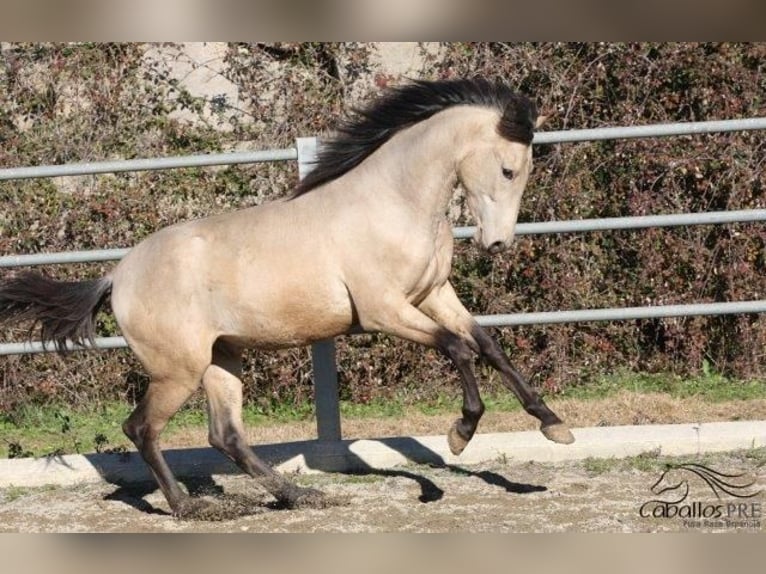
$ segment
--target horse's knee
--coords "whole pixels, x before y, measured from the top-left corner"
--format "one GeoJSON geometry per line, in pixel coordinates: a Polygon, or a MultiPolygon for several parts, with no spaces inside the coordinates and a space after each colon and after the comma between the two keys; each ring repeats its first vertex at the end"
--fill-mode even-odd
{"type": "Polygon", "coordinates": [[[462,339],[457,338],[450,347],[448,351],[456,362],[461,363],[472,362],[474,358],[474,353],[468,343],[462,339]]]}
{"type": "Polygon", "coordinates": [[[457,365],[465,365],[473,362],[474,353],[469,344],[458,336],[448,331],[444,331],[437,336],[437,345],[441,351],[457,365]]]}
{"type": "Polygon", "coordinates": [[[123,432],[131,441],[135,443],[135,438],[136,440],[138,434],[135,425],[128,419],[122,423],[122,428],[123,432]]]}

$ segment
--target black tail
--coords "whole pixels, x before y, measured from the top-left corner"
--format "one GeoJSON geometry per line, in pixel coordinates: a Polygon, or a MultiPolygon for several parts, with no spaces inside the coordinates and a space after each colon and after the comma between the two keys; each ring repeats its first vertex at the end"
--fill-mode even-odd
{"type": "Polygon", "coordinates": [[[27,271],[0,283],[0,324],[8,322],[32,321],[29,334],[31,336],[39,323],[42,343],[52,342],[58,352],[65,352],[67,339],[82,346],[86,340],[93,344],[95,333],[95,317],[111,291],[111,279],[106,277],[94,280],[78,282],[67,282],[54,280],[38,273],[27,271]]]}

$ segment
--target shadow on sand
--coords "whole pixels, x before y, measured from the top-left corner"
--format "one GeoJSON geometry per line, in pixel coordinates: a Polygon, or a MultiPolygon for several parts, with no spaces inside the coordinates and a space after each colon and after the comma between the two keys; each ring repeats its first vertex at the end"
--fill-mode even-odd
{"type": "MultiPolygon", "coordinates": [[[[256,454],[284,473],[301,466],[308,469],[361,476],[402,477],[418,483],[421,492],[418,499],[422,504],[437,501],[444,497],[444,491],[430,479],[413,469],[379,468],[366,461],[354,451],[359,441],[352,440],[334,441],[322,441],[314,440],[253,447],[256,454]]],[[[87,459],[106,481],[117,486],[115,491],[107,495],[104,499],[120,501],[148,514],[167,515],[167,511],[157,508],[144,499],[158,488],[147,468],[136,452],[86,455],[87,459]]],[[[164,451],[169,465],[179,480],[192,496],[211,496],[218,499],[227,497],[223,487],[216,483],[213,475],[242,474],[239,468],[213,448],[193,448],[189,449],[171,449],[164,451]]],[[[393,437],[364,442],[376,448],[387,450],[400,457],[402,461],[449,471],[468,477],[476,478],[512,494],[522,494],[547,491],[545,486],[513,482],[496,472],[471,470],[460,465],[448,464],[439,453],[412,437],[393,437]]],[[[252,497],[248,497],[253,514],[281,507],[265,494],[259,496],[260,490],[256,486],[252,497]]]]}

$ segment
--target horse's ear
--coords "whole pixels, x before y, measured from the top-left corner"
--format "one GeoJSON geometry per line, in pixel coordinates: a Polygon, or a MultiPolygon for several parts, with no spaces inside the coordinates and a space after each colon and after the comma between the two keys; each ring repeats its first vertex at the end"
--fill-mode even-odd
{"type": "Polygon", "coordinates": [[[541,127],[551,116],[551,114],[547,114],[545,115],[538,115],[538,116],[535,123],[535,129],[537,129],[541,127]]]}

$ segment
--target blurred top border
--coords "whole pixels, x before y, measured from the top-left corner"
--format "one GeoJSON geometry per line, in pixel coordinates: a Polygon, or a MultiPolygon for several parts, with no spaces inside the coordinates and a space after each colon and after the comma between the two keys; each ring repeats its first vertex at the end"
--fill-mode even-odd
{"type": "Polygon", "coordinates": [[[622,41],[707,40],[748,41],[766,38],[766,3],[755,0],[730,0],[723,2],[708,0],[650,0],[619,2],[607,0],[539,0],[523,2],[494,0],[243,0],[5,0],[0,21],[0,36],[6,41],[173,41],[246,40],[269,41],[298,40],[395,41],[410,40],[435,41],[497,40],[510,41],[622,41]]]}

